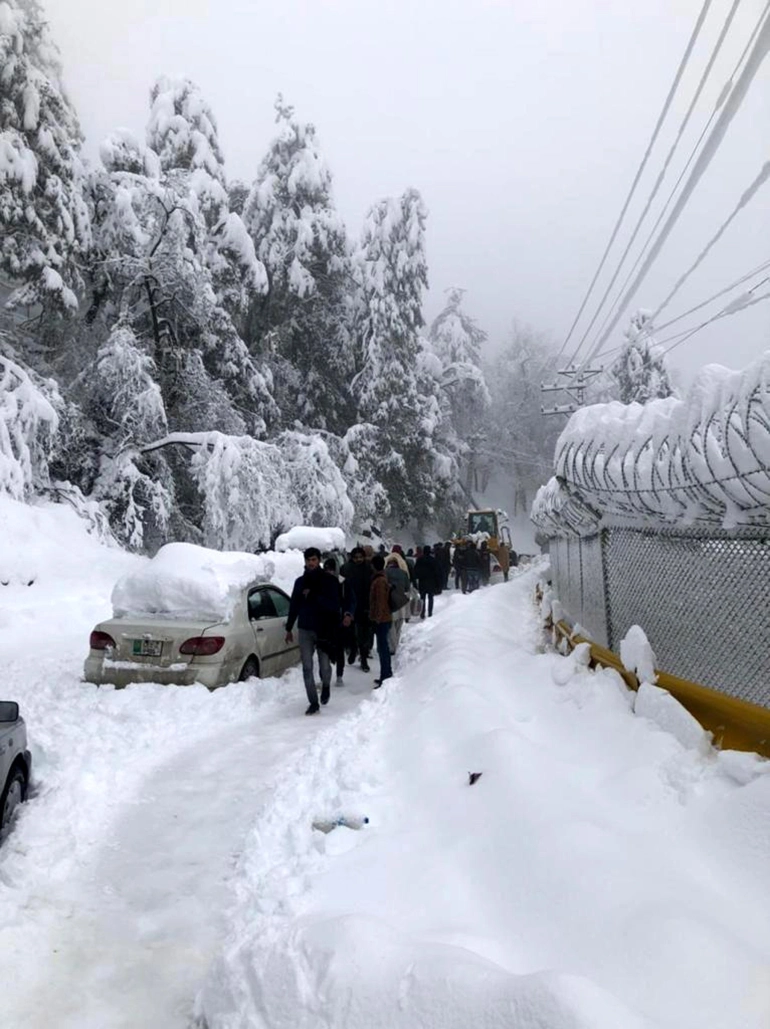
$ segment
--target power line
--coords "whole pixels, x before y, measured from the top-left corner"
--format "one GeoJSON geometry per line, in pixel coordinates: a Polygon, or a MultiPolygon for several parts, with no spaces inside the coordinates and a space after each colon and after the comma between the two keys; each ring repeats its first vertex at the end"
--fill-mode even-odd
{"type": "Polygon", "coordinates": [[[733,210],[701,252],[690,267],[677,281],[672,289],[653,314],[653,319],[663,311],[691,275],[700,265],[713,247],[727,230],[734,220],[753,198],[759,190],[770,177],[770,160],[764,164],[755,178],[741,196],[733,210]]]}
{"type": "Polygon", "coordinates": [[[735,281],[712,296],[672,319],[667,322],[655,327],[656,332],[663,331],[691,314],[696,312],[750,279],[770,266],[770,260],[767,260],[758,266],[753,270],[735,281]]]}
{"type": "MultiPolygon", "coordinates": [[[[692,98],[645,204],[637,220],[630,238],[590,322],[586,328],[571,362],[572,364],[582,348],[601,312],[617,280],[663,182],[669,167],[707,82],[741,0],[734,0],[732,4],[692,98]]],[[[606,316],[609,317],[617,299],[606,316]]]]}
{"type": "MultiPolygon", "coordinates": [[[[673,318],[659,326],[653,326],[651,332],[656,334],[670,327],[707,306],[770,267],[770,258],[718,291],[714,294],[673,318]]],[[[622,343],[611,347],[594,356],[598,358],[603,358],[623,350],[626,344],[622,343]]],[[[766,278],[761,280],[753,286],[749,293],[770,279],[766,278]]],[[[680,334],[676,334],[668,339],[675,339],[680,334]]],[[[685,334],[692,330],[686,329],[681,334],[685,334]]]]}
{"type": "MultiPolygon", "coordinates": [[[[672,202],[716,116],[723,101],[727,87],[734,78],[742,64],[750,47],[753,43],[762,20],[756,23],[751,35],[717,100],[707,120],[662,208],[637,257],[607,312],[597,334],[601,335],[651,244],[672,202]]],[[[688,118],[703,88],[739,5],[741,0],[735,0],[727,17],[688,113],[688,118]]],[[[683,121],[677,140],[681,135],[686,125],[683,121]]],[[[768,0],[765,13],[770,9],[770,0],[768,0]]],[[[649,201],[642,218],[650,205],[649,201]]],[[[673,146],[668,158],[673,154],[673,146]]]]}
{"type": "Polygon", "coordinates": [[[672,211],[635,278],[622,299],[620,307],[583,362],[590,362],[605,343],[631,299],[638,289],[661,250],[675,224],[717,151],[759,68],[770,47],[770,20],[767,6],[761,20],[755,42],[748,55],[746,64],[737,81],[723,102],[721,112],[672,211]]]}
{"type": "Polygon", "coordinates": [[[590,284],[571,327],[558,353],[558,359],[566,348],[606,262],[637,187],[668,112],[711,4],[712,0],[704,0],[700,13],[682,58],[658,119],[619,216],[616,222],[598,267],[590,284]]]}
{"type": "MultiPolygon", "coordinates": [[[[752,291],[744,297],[738,298],[732,305],[728,305],[715,315],[691,329],[676,334],[661,341],[659,345],[671,342],[673,343],[662,352],[664,356],[712,323],[740,312],[765,300],[770,298],[770,291],[755,297],[749,297],[752,291]],[[735,306],[738,301],[742,301],[739,306],[735,306]]],[[[757,286],[769,281],[770,277],[760,282],[757,286]]]]}

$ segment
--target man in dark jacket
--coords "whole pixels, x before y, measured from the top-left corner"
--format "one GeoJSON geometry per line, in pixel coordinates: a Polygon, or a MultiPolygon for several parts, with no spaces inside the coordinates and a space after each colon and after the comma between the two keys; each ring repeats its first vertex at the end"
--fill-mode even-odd
{"type": "Polygon", "coordinates": [[[313,668],[313,655],[317,652],[322,686],[320,703],[325,705],[329,701],[332,669],[329,655],[336,637],[340,614],[340,601],[338,585],[334,578],[323,571],[320,565],[321,555],[317,548],[312,547],[305,550],[305,573],[294,582],[286,628],[286,643],[293,642],[293,625],[297,622],[304,683],[309,703],[306,714],[310,715],[319,712],[319,701],[313,668]]]}
{"type": "Polygon", "coordinates": [[[474,542],[471,541],[468,545],[465,556],[464,561],[463,593],[471,592],[479,586],[481,579],[481,573],[482,563],[480,554],[474,542]]]}
{"type": "Polygon", "coordinates": [[[491,574],[491,553],[488,548],[486,541],[482,541],[478,553],[480,561],[480,569],[482,586],[489,585],[491,574]]]}
{"type": "Polygon", "coordinates": [[[374,680],[374,688],[379,688],[383,682],[392,677],[392,670],[389,641],[389,637],[392,621],[392,613],[390,609],[390,587],[384,572],[385,563],[382,555],[378,554],[373,557],[371,562],[373,571],[371,582],[369,606],[370,618],[374,622],[380,668],[379,678],[374,680]]]}
{"type": "Polygon", "coordinates": [[[354,619],[355,637],[348,660],[349,664],[355,663],[357,653],[360,653],[361,669],[366,672],[370,671],[368,661],[373,643],[373,631],[369,616],[369,603],[372,572],[371,564],[366,560],[363,548],[355,547],[351,552],[351,559],[341,568],[341,574],[354,593],[356,605],[354,619]]]}
{"type": "Polygon", "coordinates": [[[452,563],[455,574],[455,589],[459,589],[461,585],[465,591],[465,561],[467,549],[465,543],[460,543],[455,548],[452,563]]]}
{"type": "Polygon", "coordinates": [[[425,545],[422,549],[422,553],[415,563],[414,577],[418,587],[422,603],[421,620],[426,617],[426,599],[427,597],[427,613],[430,618],[433,613],[434,596],[441,591],[441,570],[432,554],[430,545],[425,545]]]}
{"type": "Polygon", "coordinates": [[[345,580],[341,581],[337,575],[337,566],[335,558],[331,557],[324,561],[323,568],[326,573],[332,576],[338,587],[339,593],[339,618],[333,653],[330,657],[336,662],[336,674],[335,687],[344,686],[345,649],[350,636],[354,633],[353,622],[356,605],[355,595],[349,582],[345,580]]]}

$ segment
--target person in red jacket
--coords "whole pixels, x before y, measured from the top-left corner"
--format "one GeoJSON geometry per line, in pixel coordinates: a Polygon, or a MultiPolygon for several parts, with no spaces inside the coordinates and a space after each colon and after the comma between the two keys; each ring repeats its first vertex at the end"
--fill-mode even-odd
{"type": "Polygon", "coordinates": [[[384,681],[392,677],[392,672],[389,639],[392,617],[390,606],[390,587],[384,572],[385,561],[381,554],[377,554],[372,557],[371,562],[373,573],[370,589],[369,606],[369,617],[374,624],[378,655],[380,664],[380,677],[374,680],[375,688],[380,687],[384,681]]]}

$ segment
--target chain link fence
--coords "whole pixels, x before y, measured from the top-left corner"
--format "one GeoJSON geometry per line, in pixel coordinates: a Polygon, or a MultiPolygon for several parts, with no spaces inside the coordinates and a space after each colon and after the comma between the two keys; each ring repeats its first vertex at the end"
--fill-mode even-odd
{"type": "Polygon", "coordinates": [[[549,539],[553,589],[570,622],[579,625],[587,636],[618,653],[620,642],[633,624],[640,624],[649,638],[660,668],[674,675],[766,707],[770,707],[770,532],[766,530],[679,529],[658,527],[654,529],[606,528],[591,536],[565,535],[549,539]]]}

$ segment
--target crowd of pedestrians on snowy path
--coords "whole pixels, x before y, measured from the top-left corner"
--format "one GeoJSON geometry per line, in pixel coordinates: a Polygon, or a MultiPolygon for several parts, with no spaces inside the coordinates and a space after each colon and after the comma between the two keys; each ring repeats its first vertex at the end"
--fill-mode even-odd
{"type": "Polygon", "coordinates": [[[435,597],[449,588],[452,569],[455,574],[455,588],[467,592],[490,581],[491,555],[484,542],[478,548],[472,543],[455,546],[448,542],[406,550],[396,543],[389,554],[383,544],[376,553],[372,547],[355,546],[339,569],[333,556],[322,562],[321,552],[313,546],[304,551],[305,571],[294,583],[286,627],[286,642],[293,643],[296,623],[304,683],[309,704],[305,714],[312,715],[330,700],[332,673],[336,673],[335,686],[343,686],[345,663],[352,665],[359,659],[361,671],[370,672],[369,658],[375,645],[379,661],[379,677],[373,680],[375,690],[393,675],[391,658],[397,651],[403,624],[413,618],[432,618],[435,597]],[[317,658],[321,682],[320,698],[314,670],[314,654],[317,658]]]}

